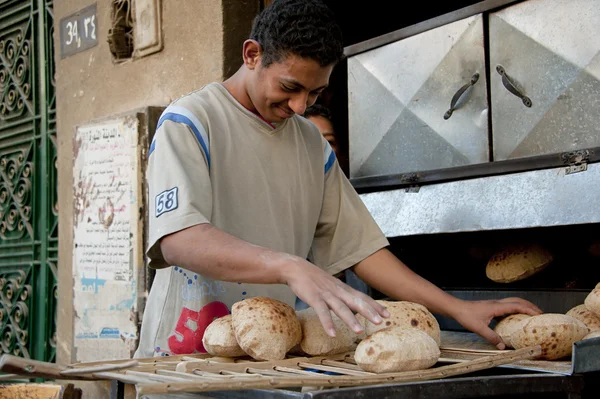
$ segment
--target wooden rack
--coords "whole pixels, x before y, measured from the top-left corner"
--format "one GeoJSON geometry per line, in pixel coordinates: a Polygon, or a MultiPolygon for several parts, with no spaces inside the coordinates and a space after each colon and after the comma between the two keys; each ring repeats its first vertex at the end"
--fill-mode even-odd
{"type": "MultiPolygon", "coordinates": [[[[444,365],[440,362],[431,368],[416,371],[376,374],[363,371],[354,361],[353,353],[319,357],[292,357],[278,361],[256,361],[249,358],[220,358],[203,355],[150,358],[104,362],[82,363],[64,366],[4,355],[0,359],[0,371],[19,378],[41,377],[51,379],[76,380],[114,380],[136,385],[139,394],[160,394],[180,392],[204,392],[230,390],[306,387],[346,387],[432,380],[461,375],[533,358],[541,354],[541,346],[536,346],[518,350],[504,351],[491,351],[475,359],[457,360],[454,364],[444,365]]],[[[452,350],[442,349],[442,359],[453,359],[452,350]]]]}

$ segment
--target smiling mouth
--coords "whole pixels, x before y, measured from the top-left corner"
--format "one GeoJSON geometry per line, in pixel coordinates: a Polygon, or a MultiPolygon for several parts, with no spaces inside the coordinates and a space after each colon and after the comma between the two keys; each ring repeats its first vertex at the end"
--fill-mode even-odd
{"type": "Polygon", "coordinates": [[[294,111],[288,110],[282,107],[278,107],[284,114],[290,117],[294,115],[296,113],[292,112],[294,111]]]}

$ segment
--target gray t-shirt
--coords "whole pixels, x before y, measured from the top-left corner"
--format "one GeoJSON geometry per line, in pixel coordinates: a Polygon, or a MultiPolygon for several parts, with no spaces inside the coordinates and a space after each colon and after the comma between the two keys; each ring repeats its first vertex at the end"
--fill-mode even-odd
{"type": "Polygon", "coordinates": [[[167,267],[160,250],[159,240],[164,236],[201,223],[207,223],[249,243],[306,258],[332,275],[355,265],[389,243],[338,165],[332,149],[313,124],[301,116],[294,116],[274,126],[245,108],[219,83],[212,83],[175,101],[162,114],[150,151],[147,177],[149,188],[149,258],[151,267],[158,269],[145,309],[139,347],[134,357],[146,357],[203,352],[202,339],[204,330],[213,319],[228,314],[233,303],[254,296],[267,296],[294,305],[295,294],[286,285],[263,285],[216,281],[178,267],[167,267]]]}

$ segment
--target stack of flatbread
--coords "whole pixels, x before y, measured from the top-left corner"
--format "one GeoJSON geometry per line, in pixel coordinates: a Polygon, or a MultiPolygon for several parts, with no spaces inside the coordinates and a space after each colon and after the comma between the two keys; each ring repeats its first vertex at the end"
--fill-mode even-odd
{"type": "Polygon", "coordinates": [[[232,357],[248,355],[257,360],[282,360],[293,347],[300,343],[302,334],[300,323],[293,308],[280,301],[264,297],[254,297],[235,303],[232,307],[232,314],[215,320],[206,329],[203,338],[203,344],[208,353],[214,356],[227,357],[232,357]]]}
{"type": "Polygon", "coordinates": [[[393,301],[377,300],[377,302],[384,306],[390,313],[390,317],[386,319],[379,325],[374,324],[369,321],[363,316],[358,313],[357,318],[364,327],[364,334],[363,338],[367,337],[378,331],[392,327],[412,327],[422,330],[434,340],[439,347],[440,343],[440,329],[439,324],[433,314],[424,306],[417,303],[405,301],[393,301]]]}
{"type": "Polygon", "coordinates": [[[503,318],[498,322],[494,328],[494,330],[501,338],[507,348],[514,348],[511,342],[510,338],[513,332],[520,327],[520,322],[531,317],[530,315],[517,313],[507,316],[503,318]]]}
{"type": "Polygon", "coordinates": [[[588,295],[583,304],[575,306],[564,314],[549,313],[532,316],[524,314],[515,314],[505,317],[496,324],[494,330],[502,339],[508,348],[520,349],[532,345],[541,345],[542,353],[539,359],[556,360],[571,356],[572,352],[572,344],[577,341],[591,338],[600,337],[600,283],[588,295]]]}
{"type": "Polygon", "coordinates": [[[357,319],[364,325],[364,333],[356,348],[354,358],[356,362],[363,370],[376,373],[409,371],[426,369],[436,364],[440,356],[440,327],[432,313],[424,306],[417,303],[405,301],[389,301],[379,300],[378,302],[387,308],[391,316],[378,325],[373,324],[361,315],[357,315],[357,319]]]}
{"type": "Polygon", "coordinates": [[[282,360],[289,353],[317,356],[324,356],[355,351],[355,360],[360,367],[369,372],[392,372],[424,369],[432,366],[439,360],[440,327],[432,313],[424,306],[416,303],[403,301],[377,301],[388,309],[390,316],[379,325],[375,325],[362,316],[357,314],[357,318],[363,326],[364,333],[358,336],[340,319],[332,312],[331,314],[336,332],[336,337],[330,337],[324,329],[315,311],[311,308],[295,312],[288,304],[265,297],[254,297],[235,303],[232,307],[232,314],[214,320],[206,329],[203,339],[204,348],[213,356],[228,357],[250,356],[258,360],[282,360]]]}
{"type": "Polygon", "coordinates": [[[572,344],[584,338],[590,332],[584,323],[573,317],[567,315],[554,313],[546,313],[529,317],[519,321],[510,335],[509,342],[516,350],[535,345],[540,345],[542,349],[542,354],[537,358],[548,360],[557,360],[570,356],[572,352],[572,344]]]}
{"type": "Polygon", "coordinates": [[[582,339],[586,339],[600,337],[600,283],[598,283],[594,289],[588,294],[583,304],[578,305],[570,309],[566,314],[582,322],[589,329],[589,333],[582,339]]]}
{"type": "MultiPolygon", "coordinates": [[[[258,360],[282,360],[290,353],[314,356],[325,356],[353,351],[356,364],[366,371],[376,373],[409,371],[425,369],[437,364],[440,354],[440,327],[434,315],[424,306],[417,303],[404,301],[377,301],[388,309],[391,316],[378,325],[372,323],[360,314],[355,315],[363,327],[363,333],[359,336],[332,312],[332,317],[336,331],[336,337],[330,337],[325,331],[315,311],[311,308],[297,312],[285,303],[267,297],[254,297],[235,303],[232,308],[232,314],[215,320],[206,329],[203,340],[204,347],[212,356],[227,357],[249,356],[258,360]]],[[[513,314],[499,321],[494,328],[508,348],[519,349],[539,344],[542,348],[540,359],[552,360],[561,359],[571,355],[573,343],[580,340],[600,336],[600,283],[589,294],[583,304],[574,307],[565,314],[549,313],[532,316],[524,314],[513,314]]]]}
{"type": "Polygon", "coordinates": [[[403,301],[389,301],[379,300],[378,302],[387,308],[391,315],[379,325],[375,325],[359,314],[355,316],[363,327],[363,333],[359,335],[350,330],[342,320],[331,312],[336,332],[335,338],[328,336],[322,326],[316,313],[313,309],[299,310],[297,314],[302,326],[302,340],[299,346],[300,352],[313,356],[320,356],[348,352],[355,348],[354,360],[363,370],[376,373],[406,371],[425,369],[434,365],[439,360],[440,327],[433,314],[422,305],[416,303],[403,301]]]}

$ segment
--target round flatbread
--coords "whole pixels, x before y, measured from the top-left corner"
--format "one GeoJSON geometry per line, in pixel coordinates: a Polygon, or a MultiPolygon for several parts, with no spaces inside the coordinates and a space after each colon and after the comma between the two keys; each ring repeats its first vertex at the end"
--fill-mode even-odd
{"type": "Polygon", "coordinates": [[[290,349],[291,349],[301,341],[301,326],[293,308],[280,301],[265,297],[254,297],[235,303],[232,307],[232,324],[236,339],[242,350],[255,359],[260,360],[283,360],[290,349]]]}
{"type": "Polygon", "coordinates": [[[358,320],[364,327],[364,332],[360,339],[368,337],[376,332],[387,328],[396,327],[410,327],[419,329],[423,331],[433,338],[436,343],[440,346],[440,327],[438,322],[434,315],[424,306],[417,303],[406,301],[394,301],[378,300],[376,301],[386,307],[390,314],[390,318],[384,318],[382,323],[378,325],[372,323],[363,316],[359,314],[356,316],[358,320]]]}
{"type": "Polygon", "coordinates": [[[486,268],[486,275],[490,280],[500,283],[509,283],[527,278],[534,274],[539,272],[544,269],[552,262],[553,258],[552,254],[540,245],[534,244],[529,245],[523,244],[509,246],[495,253],[488,262],[486,268]]]}
{"type": "Polygon", "coordinates": [[[586,308],[590,310],[600,318],[600,283],[598,283],[594,289],[589,293],[584,302],[586,308]]]}
{"type": "Polygon", "coordinates": [[[246,354],[238,344],[232,326],[232,318],[231,314],[214,320],[206,329],[203,338],[203,344],[207,352],[213,356],[226,357],[234,357],[245,356],[246,354]]]}
{"type": "Polygon", "coordinates": [[[354,346],[357,336],[338,316],[331,312],[331,314],[336,332],[336,337],[330,337],[323,327],[317,314],[312,307],[296,312],[302,328],[302,339],[299,346],[302,352],[312,356],[332,355],[350,351],[354,346]]]}
{"type": "Polygon", "coordinates": [[[554,360],[563,358],[571,355],[573,343],[580,340],[588,334],[589,330],[583,323],[573,317],[561,314],[547,313],[533,316],[523,321],[521,325],[510,335],[510,341],[516,350],[531,346],[540,345],[542,348],[542,353],[538,359],[554,360]]]}
{"type": "Polygon", "coordinates": [[[594,239],[590,244],[588,248],[588,253],[593,256],[599,258],[600,258],[600,239],[594,239]]]}
{"type": "Polygon", "coordinates": [[[513,348],[510,339],[511,334],[517,329],[523,320],[527,319],[532,316],[525,314],[512,314],[502,319],[498,322],[494,328],[494,330],[501,338],[507,348],[513,348]]]}
{"type": "Polygon", "coordinates": [[[376,332],[360,342],[355,351],[354,359],[361,369],[368,372],[381,373],[421,370],[429,368],[438,362],[440,354],[438,344],[427,334],[420,329],[409,327],[393,327],[376,332]]]}
{"type": "Polygon", "coordinates": [[[567,312],[566,315],[573,317],[579,320],[585,324],[591,332],[600,330],[600,318],[595,313],[588,309],[586,305],[582,304],[574,307],[567,312]]]}
{"type": "Polygon", "coordinates": [[[600,338],[600,330],[595,331],[591,332],[582,338],[582,340],[590,339],[595,338],[600,338]]]}

